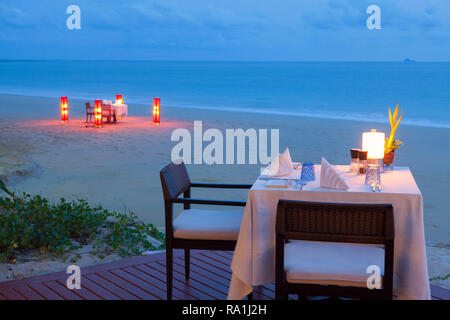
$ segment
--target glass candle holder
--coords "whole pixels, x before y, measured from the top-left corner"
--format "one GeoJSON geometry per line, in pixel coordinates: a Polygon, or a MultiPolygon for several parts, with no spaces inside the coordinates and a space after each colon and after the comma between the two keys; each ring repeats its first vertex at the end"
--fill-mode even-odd
{"type": "Polygon", "coordinates": [[[315,180],[315,176],[314,165],[312,162],[306,162],[302,164],[301,178],[299,178],[303,181],[313,181],[315,180]]]}
{"type": "Polygon", "coordinates": [[[367,166],[367,170],[365,179],[365,183],[372,187],[374,190],[377,186],[379,190],[380,189],[381,183],[380,172],[381,170],[380,165],[376,165],[370,164],[367,166]]]}

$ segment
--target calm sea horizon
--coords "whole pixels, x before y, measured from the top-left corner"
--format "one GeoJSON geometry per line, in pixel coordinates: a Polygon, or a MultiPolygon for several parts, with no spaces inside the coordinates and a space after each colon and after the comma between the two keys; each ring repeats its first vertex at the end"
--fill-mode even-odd
{"type": "MultiPolygon", "coordinates": [[[[190,108],[296,116],[378,122],[386,122],[388,106],[394,108],[397,103],[406,111],[401,125],[413,125],[442,128],[450,128],[450,62],[414,62],[410,63],[398,62],[202,62],[152,61],[68,61],[0,60],[0,94],[9,94],[50,97],[66,96],[78,99],[114,99],[115,94],[122,94],[126,102],[147,105],[151,104],[153,97],[160,97],[162,106],[190,108]]],[[[135,109],[129,113],[141,114],[145,111],[135,109]]],[[[16,114],[21,110],[10,110],[16,114]]]]}

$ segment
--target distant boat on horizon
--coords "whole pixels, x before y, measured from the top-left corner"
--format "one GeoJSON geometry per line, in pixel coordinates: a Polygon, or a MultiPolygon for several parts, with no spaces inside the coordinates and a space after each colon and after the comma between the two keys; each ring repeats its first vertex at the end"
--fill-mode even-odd
{"type": "Polygon", "coordinates": [[[402,61],[405,63],[414,63],[417,61],[412,59],[407,58],[402,61]]]}

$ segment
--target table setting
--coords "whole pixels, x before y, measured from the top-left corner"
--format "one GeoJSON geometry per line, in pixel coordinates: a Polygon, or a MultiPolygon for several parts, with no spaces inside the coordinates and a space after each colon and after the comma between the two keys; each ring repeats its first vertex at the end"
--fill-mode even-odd
{"type": "Polygon", "coordinates": [[[329,203],[392,204],[394,211],[395,236],[394,245],[394,291],[399,299],[430,299],[430,293],[426,257],[423,212],[423,200],[422,195],[409,168],[399,166],[383,168],[383,157],[380,152],[384,154],[385,137],[377,132],[371,131],[363,135],[363,151],[352,148],[350,165],[332,165],[323,156],[319,165],[308,162],[297,163],[292,162],[288,148],[274,159],[256,180],[249,192],[240,231],[231,266],[232,278],[227,299],[242,299],[253,291],[253,287],[275,282],[275,225],[277,206],[279,199],[329,203]]]}

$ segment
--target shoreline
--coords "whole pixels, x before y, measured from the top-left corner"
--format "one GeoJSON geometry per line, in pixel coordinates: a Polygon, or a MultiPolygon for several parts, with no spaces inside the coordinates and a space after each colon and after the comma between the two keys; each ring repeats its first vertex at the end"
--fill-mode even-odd
{"type": "MultiPolygon", "coordinates": [[[[260,110],[249,108],[210,107],[204,106],[191,106],[193,105],[182,106],[170,105],[163,108],[187,110],[196,110],[213,111],[229,113],[240,113],[250,115],[254,114],[264,116],[290,117],[335,121],[348,121],[369,123],[384,124],[386,123],[387,116],[381,119],[378,114],[367,114],[341,115],[317,114],[305,112],[285,112],[265,110],[260,110]],[[372,120],[367,120],[372,116],[372,120]]],[[[430,120],[423,121],[409,121],[406,119],[402,121],[402,126],[418,127],[423,128],[450,129],[450,123],[440,124],[434,123],[430,120]]],[[[0,93],[0,97],[25,97],[41,99],[60,99],[56,96],[50,96],[18,94],[0,93]]],[[[135,106],[142,108],[149,108],[151,101],[147,104],[130,100],[129,104],[135,106]]],[[[93,101],[93,98],[86,98],[78,96],[74,96],[70,101],[93,101]]]]}
{"type": "MultiPolygon", "coordinates": [[[[280,129],[280,150],[289,147],[293,161],[312,161],[317,164],[324,155],[332,164],[347,164],[349,160],[349,149],[360,146],[362,132],[374,128],[388,133],[387,117],[385,123],[322,119],[212,110],[162,107],[160,126],[152,126],[149,106],[129,104],[129,119],[100,129],[86,128],[83,123],[83,100],[71,99],[71,115],[69,124],[61,125],[59,121],[59,99],[0,94],[0,150],[0,164],[9,157],[9,166],[27,160],[36,168],[12,180],[15,191],[34,194],[39,193],[54,200],[64,197],[68,199],[83,198],[94,204],[98,203],[111,210],[132,210],[144,221],[153,223],[159,227],[164,225],[162,193],[159,178],[159,170],[170,161],[170,150],[176,143],[170,141],[171,132],[177,128],[185,128],[192,132],[193,120],[202,120],[204,129],[216,128],[222,131],[228,128],[255,128],[280,129]],[[9,114],[8,110],[14,110],[15,115],[5,118],[4,114],[9,114]]],[[[399,138],[406,143],[396,156],[395,165],[410,167],[424,198],[424,219],[430,278],[450,273],[450,245],[448,240],[450,220],[445,199],[448,194],[450,177],[448,168],[444,164],[435,166],[434,155],[438,149],[442,158],[450,157],[450,151],[442,150],[442,146],[450,145],[448,129],[399,125],[399,138]]],[[[187,165],[192,181],[232,183],[253,183],[260,170],[260,165],[187,165]]],[[[217,195],[212,191],[198,191],[198,197],[246,200],[246,194],[230,190],[217,195]]],[[[440,285],[449,287],[450,280],[440,281],[440,285]]]]}

